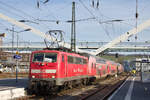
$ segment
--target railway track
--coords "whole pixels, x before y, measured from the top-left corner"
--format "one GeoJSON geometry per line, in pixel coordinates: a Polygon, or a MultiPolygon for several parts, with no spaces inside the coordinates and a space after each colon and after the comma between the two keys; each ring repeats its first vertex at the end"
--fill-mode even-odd
{"type": "Polygon", "coordinates": [[[99,83],[94,83],[94,85],[86,86],[80,86],[72,89],[64,90],[57,94],[58,95],[42,96],[37,96],[33,95],[31,96],[27,96],[15,99],[16,100],[107,100],[108,97],[122,84],[127,77],[128,76],[121,75],[116,78],[112,77],[106,79],[102,79],[99,83]]]}
{"type": "Polygon", "coordinates": [[[80,100],[107,100],[107,99],[120,85],[125,81],[123,80],[120,81],[115,84],[111,85],[107,85],[103,86],[100,88],[93,91],[93,92],[86,95],[81,98],[80,100]]]}

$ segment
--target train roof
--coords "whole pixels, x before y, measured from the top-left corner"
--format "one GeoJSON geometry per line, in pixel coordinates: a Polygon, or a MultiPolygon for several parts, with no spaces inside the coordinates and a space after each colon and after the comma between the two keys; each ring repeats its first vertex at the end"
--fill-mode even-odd
{"type": "Polygon", "coordinates": [[[45,52],[49,52],[49,51],[57,53],[60,52],[64,53],[68,53],[68,55],[77,56],[87,57],[79,54],[79,53],[71,51],[70,49],[62,48],[45,48],[42,50],[33,51],[32,53],[36,53],[45,52]]]}
{"type": "Polygon", "coordinates": [[[36,52],[44,51],[43,52],[47,50],[57,51],[70,53],[74,53],[78,54],[78,53],[73,51],[70,49],[63,47],[59,47],[61,48],[43,48],[43,50],[39,50],[33,51],[33,53],[36,52]]]}
{"type": "MultiPolygon", "coordinates": [[[[75,52],[70,49],[63,47],[59,47],[61,48],[44,48],[43,50],[39,50],[39,51],[43,51],[44,52],[46,50],[51,50],[64,52],[71,53],[79,54],[80,56],[84,56],[88,58],[93,57],[97,58],[96,59],[96,62],[99,63],[106,63],[107,61],[113,64],[120,64],[115,62],[114,62],[100,57],[96,56],[86,53],[79,53],[75,52]]],[[[39,52],[37,51],[32,51],[35,52],[39,52]]]]}
{"type": "Polygon", "coordinates": [[[100,57],[89,54],[85,53],[81,53],[81,55],[88,57],[88,58],[91,57],[91,56],[96,58],[96,62],[99,63],[106,63],[107,60],[100,57]]]}
{"type": "Polygon", "coordinates": [[[42,50],[54,50],[66,52],[71,53],[77,53],[75,52],[70,49],[63,47],[59,47],[61,48],[45,48],[42,50]]]}

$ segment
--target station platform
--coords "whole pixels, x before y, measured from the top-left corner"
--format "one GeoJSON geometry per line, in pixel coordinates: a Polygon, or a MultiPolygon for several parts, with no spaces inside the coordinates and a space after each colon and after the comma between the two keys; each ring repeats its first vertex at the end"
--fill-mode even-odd
{"type": "Polygon", "coordinates": [[[5,100],[12,99],[18,97],[26,95],[25,94],[25,90],[23,90],[27,87],[28,81],[28,79],[26,78],[19,78],[16,83],[16,79],[14,78],[10,78],[12,79],[0,79],[0,98],[1,100],[5,100]]]}
{"type": "Polygon", "coordinates": [[[107,99],[110,100],[150,100],[150,83],[148,82],[142,82],[140,77],[139,76],[135,76],[135,77],[132,76],[128,78],[120,87],[121,88],[119,88],[107,99]]]}

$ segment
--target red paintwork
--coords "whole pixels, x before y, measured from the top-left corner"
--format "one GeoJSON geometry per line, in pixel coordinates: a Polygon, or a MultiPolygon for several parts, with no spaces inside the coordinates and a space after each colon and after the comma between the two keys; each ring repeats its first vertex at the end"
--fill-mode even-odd
{"type": "Polygon", "coordinates": [[[97,68],[99,69],[97,69],[99,72],[100,77],[105,77],[107,75],[107,71],[106,68],[107,64],[105,63],[97,63],[97,68]]]}
{"type": "Polygon", "coordinates": [[[55,78],[62,78],[71,77],[80,76],[87,75],[87,69],[88,64],[72,64],[68,63],[68,57],[66,56],[71,56],[85,59],[88,63],[88,61],[87,57],[81,56],[79,54],[71,53],[64,52],[60,51],[52,50],[44,50],[40,51],[36,51],[32,52],[30,66],[30,73],[29,77],[31,78],[33,74],[35,77],[36,78],[52,78],[52,76],[55,76],[55,78]],[[33,56],[33,54],[38,53],[42,53],[40,52],[47,53],[57,53],[57,61],[54,63],[42,62],[44,63],[38,62],[32,62],[33,56]],[[42,70],[40,71],[44,70],[43,71],[48,69],[49,70],[54,70],[55,68],[56,72],[57,73],[44,73],[46,72],[40,73],[31,73],[31,69],[42,70]],[[62,62],[62,55],[64,55],[64,62],[62,62]]]}
{"type": "Polygon", "coordinates": [[[96,58],[92,56],[90,56],[88,60],[89,60],[88,65],[88,74],[89,76],[93,76],[96,75],[96,58]]]}
{"type": "Polygon", "coordinates": [[[95,77],[97,76],[104,77],[108,75],[113,75],[117,73],[117,71],[122,72],[124,71],[123,67],[120,63],[119,66],[117,63],[107,60],[106,59],[105,63],[100,63],[96,62],[96,57],[92,56],[85,57],[75,53],[71,53],[65,52],[54,50],[42,50],[40,51],[36,51],[32,52],[30,63],[29,77],[32,78],[33,75],[35,79],[36,78],[43,78],[48,79],[55,78],[55,79],[59,78],[59,79],[75,77],[80,76],[87,76],[87,78],[90,77],[95,77]],[[33,56],[36,53],[57,53],[57,61],[55,62],[32,62],[33,56]],[[85,59],[87,63],[85,64],[77,64],[69,63],[68,60],[68,56],[76,57],[80,58],[85,59]],[[56,70],[56,72],[54,73],[46,73],[46,70],[56,70]],[[36,70],[41,71],[36,73],[31,73],[31,70],[36,70]],[[64,62],[61,60],[63,60],[62,56],[64,56],[64,62]]]}

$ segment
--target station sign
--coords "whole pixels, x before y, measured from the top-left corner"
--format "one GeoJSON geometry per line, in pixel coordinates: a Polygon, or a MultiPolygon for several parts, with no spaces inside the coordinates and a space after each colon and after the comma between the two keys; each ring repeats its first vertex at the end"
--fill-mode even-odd
{"type": "Polygon", "coordinates": [[[21,59],[21,56],[19,55],[14,55],[14,59],[21,59]]]}

